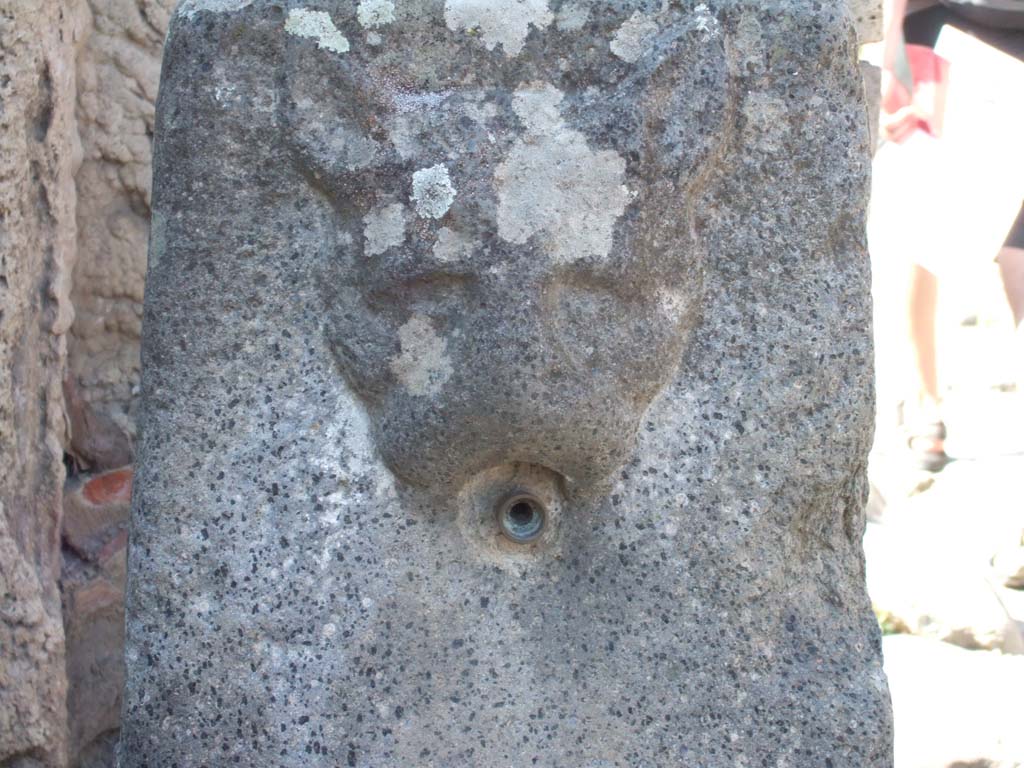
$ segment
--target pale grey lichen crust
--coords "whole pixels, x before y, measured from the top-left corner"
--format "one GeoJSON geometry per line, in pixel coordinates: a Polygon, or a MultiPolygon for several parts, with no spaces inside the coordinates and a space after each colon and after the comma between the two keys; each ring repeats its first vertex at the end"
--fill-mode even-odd
{"type": "Polygon", "coordinates": [[[506,158],[495,170],[495,186],[498,196],[498,233],[506,241],[523,245],[533,235],[544,234],[543,248],[559,262],[590,256],[607,256],[612,246],[613,227],[632,198],[624,183],[626,165],[624,159],[612,150],[593,151],[587,144],[586,137],[565,124],[559,112],[563,94],[548,83],[537,82],[518,88],[513,97],[513,109],[526,126],[526,134],[515,142],[506,158]]]}
{"type": "Polygon", "coordinates": [[[445,0],[444,16],[449,29],[471,33],[479,32],[488,51],[501,44],[505,56],[516,57],[521,51],[531,27],[541,31],[555,19],[548,5],[548,0],[445,0]]]}
{"type": "Polygon", "coordinates": [[[390,362],[390,367],[400,383],[413,396],[428,396],[438,394],[453,372],[447,353],[445,340],[438,335],[432,326],[429,319],[421,315],[413,314],[409,321],[398,330],[401,354],[390,362]]]}
{"type": "Polygon", "coordinates": [[[336,53],[346,53],[350,47],[348,40],[334,24],[328,12],[300,8],[290,10],[284,29],[290,34],[315,40],[318,47],[336,53]]]}
{"type": "Polygon", "coordinates": [[[372,256],[379,255],[385,252],[390,248],[401,245],[405,239],[406,216],[405,207],[402,203],[391,203],[371,210],[364,218],[364,236],[366,240],[366,254],[372,256]]]}
{"type": "Polygon", "coordinates": [[[642,55],[646,47],[659,30],[658,24],[641,12],[637,11],[619,27],[610,45],[612,52],[621,59],[631,63],[636,62],[642,55]]]}
{"type": "Polygon", "coordinates": [[[412,174],[412,188],[411,199],[414,203],[417,212],[420,216],[440,219],[446,214],[455,198],[457,192],[450,177],[447,167],[443,164],[438,164],[427,168],[418,170],[412,174]]]}
{"type": "Polygon", "coordinates": [[[361,25],[368,28],[374,28],[386,25],[394,21],[395,4],[390,0],[360,0],[357,12],[357,17],[361,25]]]}

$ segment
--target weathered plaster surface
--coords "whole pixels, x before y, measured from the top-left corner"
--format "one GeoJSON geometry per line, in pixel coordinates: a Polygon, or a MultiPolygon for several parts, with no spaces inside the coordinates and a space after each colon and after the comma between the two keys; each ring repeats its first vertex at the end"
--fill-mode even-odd
{"type": "Polygon", "coordinates": [[[882,0],[847,0],[850,14],[854,24],[859,43],[869,43],[882,40],[884,34],[883,25],[883,5],[882,0]]]}
{"type": "MultiPolygon", "coordinates": [[[[82,147],[82,164],[76,175],[78,237],[72,296],[76,314],[69,341],[69,403],[72,425],[72,452],[82,466],[102,469],[122,466],[130,461],[140,380],[139,353],[151,205],[151,144],[163,42],[175,0],[90,0],[79,5],[83,21],[79,35],[76,64],[76,119],[82,147]]],[[[185,4],[178,11],[229,10],[222,4],[185,4]]]]}

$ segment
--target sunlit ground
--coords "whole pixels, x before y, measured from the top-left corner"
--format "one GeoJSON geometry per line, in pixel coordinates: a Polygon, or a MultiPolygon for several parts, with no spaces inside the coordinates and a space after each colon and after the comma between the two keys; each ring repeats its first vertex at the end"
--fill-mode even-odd
{"type": "Polygon", "coordinates": [[[902,289],[906,265],[874,262],[879,419],[871,472],[874,489],[865,541],[869,590],[883,626],[886,664],[894,701],[896,736],[896,768],[1024,766],[1024,591],[1006,589],[990,563],[995,554],[1019,544],[1024,521],[1024,333],[1015,334],[995,264],[988,258],[969,257],[962,272],[941,282],[938,333],[940,378],[944,392],[944,418],[948,428],[947,452],[957,460],[935,475],[910,470],[897,422],[897,402],[906,395],[907,350],[904,333],[902,289]]]}

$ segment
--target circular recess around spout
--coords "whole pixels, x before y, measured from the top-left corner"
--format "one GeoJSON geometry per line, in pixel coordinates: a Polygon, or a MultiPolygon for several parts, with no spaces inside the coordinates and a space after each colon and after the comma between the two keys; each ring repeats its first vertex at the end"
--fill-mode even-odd
{"type": "Polygon", "coordinates": [[[557,472],[544,466],[522,462],[512,462],[491,467],[478,473],[461,488],[456,499],[456,520],[469,552],[502,569],[514,569],[519,572],[539,562],[560,556],[567,506],[564,478],[557,472]]]}

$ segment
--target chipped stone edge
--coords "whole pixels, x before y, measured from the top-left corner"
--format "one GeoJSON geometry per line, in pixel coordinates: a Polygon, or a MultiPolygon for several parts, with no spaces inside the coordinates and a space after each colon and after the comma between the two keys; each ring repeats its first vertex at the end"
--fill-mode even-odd
{"type": "Polygon", "coordinates": [[[178,5],[175,15],[192,21],[199,12],[220,13],[237,12],[253,4],[254,0],[184,0],[178,5]]]}

